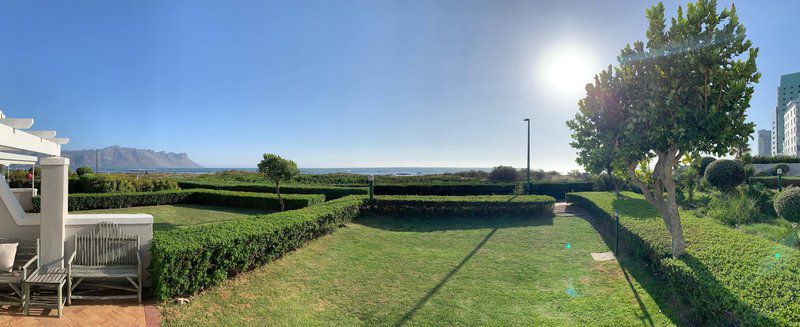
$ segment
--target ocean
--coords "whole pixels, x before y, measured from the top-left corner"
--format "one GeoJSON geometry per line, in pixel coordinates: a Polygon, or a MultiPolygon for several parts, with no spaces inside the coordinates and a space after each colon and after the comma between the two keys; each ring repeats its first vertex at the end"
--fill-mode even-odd
{"type": "MultiPolygon", "coordinates": [[[[491,168],[466,168],[444,167],[381,167],[379,168],[300,168],[301,174],[318,174],[345,173],[367,175],[417,176],[422,175],[429,175],[460,172],[474,170],[490,172],[491,168]]],[[[244,171],[255,172],[257,168],[164,168],[142,169],[127,169],[101,168],[99,172],[122,173],[164,173],[187,174],[201,174],[232,170],[237,171],[244,171]]]]}

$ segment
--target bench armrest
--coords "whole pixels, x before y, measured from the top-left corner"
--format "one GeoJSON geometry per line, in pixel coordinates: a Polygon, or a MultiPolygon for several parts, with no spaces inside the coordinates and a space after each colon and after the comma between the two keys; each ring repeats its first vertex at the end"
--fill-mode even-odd
{"type": "Polygon", "coordinates": [[[28,275],[28,270],[29,266],[38,261],[38,255],[37,255],[32,258],[25,264],[22,266],[23,276],[23,280],[27,279],[28,275]]]}
{"type": "Polygon", "coordinates": [[[71,268],[72,263],[74,260],[76,256],[76,250],[74,250],[70,256],[67,262],[68,269],[70,266],[71,268]]]}

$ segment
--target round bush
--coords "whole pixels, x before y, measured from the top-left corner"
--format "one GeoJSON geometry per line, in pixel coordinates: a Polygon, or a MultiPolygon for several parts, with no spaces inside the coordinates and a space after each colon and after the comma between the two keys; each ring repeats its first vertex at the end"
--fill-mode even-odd
{"type": "Polygon", "coordinates": [[[80,176],[84,175],[85,174],[89,174],[93,173],[93,169],[92,168],[88,166],[83,166],[85,167],[80,167],[76,169],[76,174],[80,176]]]}
{"type": "Polygon", "coordinates": [[[729,192],[745,181],[746,177],[744,166],[739,161],[724,159],[717,160],[708,165],[705,171],[705,179],[713,186],[724,192],[729,192]]]}
{"type": "Polygon", "coordinates": [[[800,188],[794,187],[790,187],[785,189],[777,195],[774,201],[774,207],[777,214],[787,220],[794,222],[800,222],[800,188]]]}
{"type": "Polygon", "coordinates": [[[709,165],[715,161],[716,161],[716,158],[712,157],[703,157],[701,160],[700,165],[698,171],[699,176],[704,176],[706,170],[709,165]]]}
{"type": "Polygon", "coordinates": [[[520,179],[520,174],[518,170],[513,167],[509,166],[502,166],[502,165],[493,168],[489,175],[489,180],[496,182],[514,182],[520,179]]]}
{"type": "Polygon", "coordinates": [[[773,167],[772,172],[773,175],[775,176],[779,175],[777,174],[777,170],[779,167],[782,171],[782,175],[786,175],[789,172],[790,168],[788,164],[782,163],[781,164],[777,164],[773,167]]]}

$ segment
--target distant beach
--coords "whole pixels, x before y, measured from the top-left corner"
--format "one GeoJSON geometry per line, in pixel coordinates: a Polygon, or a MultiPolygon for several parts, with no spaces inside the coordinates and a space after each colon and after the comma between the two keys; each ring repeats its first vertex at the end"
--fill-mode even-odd
{"type": "MultiPolygon", "coordinates": [[[[492,168],[465,168],[443,167],[382,167],[378,168],[300,168],[301,173],[306,174],[320,174],[343,173],[367,175],[417,176],[422,175],[431,175],[449,173],[454,173],[473,170],[484,171],[488,172],[492,168]]],[[[255,172],[257,168],[154,168],[150,169],[104,168],[100,167],[99,172],[122,173],[162,173],[185,174],[197,174],[214,173],[222,171],[242,171],[255,172]]]]}

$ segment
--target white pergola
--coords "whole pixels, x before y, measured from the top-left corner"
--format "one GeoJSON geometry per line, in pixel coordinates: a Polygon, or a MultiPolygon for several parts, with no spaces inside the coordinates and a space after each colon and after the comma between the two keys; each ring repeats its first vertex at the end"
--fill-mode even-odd
{"type": "MultiPolygon", "coordinates": [[[[61,157],[61,146],[69,142],[69,138],[58,138],[55,131],[31,130],[35,120],[28,118],[9,118],[0,110],[0,165],[34,165],[38,163],[41,167],[41,201],[39,213],[29,213],[24,210],[14,192],[4,180],[0,177],[0,238],[22,239],[33,238],[40,238],[39,262],[41,266],[64,266],[64,252],[73,247],[67,240],[77,234],[91,230],[98,222],[113,221],[129,234],[139,236],[143,252],[143,262],[146,267],[149,262],[149,249],[152,242],[152,230],[153,216],[145,214],[72,214],[68,213],[68,193],[69,159],[61,157]]],[[[145,273],[146,283],[150,283],[145,273]]]]}

